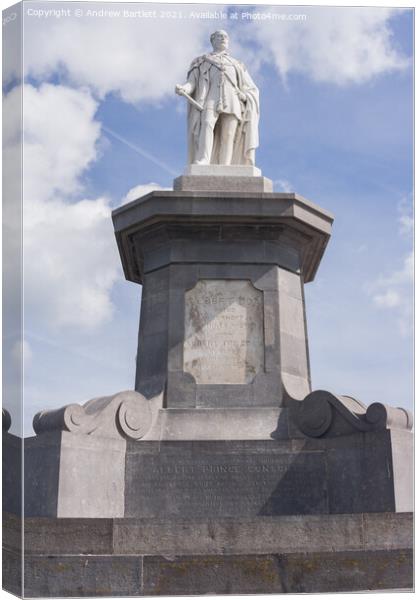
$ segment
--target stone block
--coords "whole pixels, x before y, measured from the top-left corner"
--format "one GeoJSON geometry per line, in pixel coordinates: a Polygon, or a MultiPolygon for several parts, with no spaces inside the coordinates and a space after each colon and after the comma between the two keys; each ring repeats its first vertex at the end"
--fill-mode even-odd
{"type": "Polygon", "coordinates": [[[369,591],[404,589],[409,590],[413,589],[413,563],[412,552],[405,550],[392,551],[338,552],[327,554],[323,553],[284,555],[278,556],[278,571],[281,575],[282,591],[286,593],[319,593],[369,591]]]}
{"type": "Polygon", "coordinates": [[[145,594],[154,595],[245,594],[290,593],[318,593],[381,590],[391,590],[397,588],[412,589],[413,584],[412,571],[412,552],[398,550],[385,552],[381,551],[360,553],[352,552],[252,555],[228,556],[198,556],[165,558],[161,557],[146,557],[144,563],[144,578],[145,594]]]}
{"type": "Polygon", "coordinates": [[[21,514],[22,510],[22,468],[23,442],[22,438],[9,433],[4,428],[2,440],[2,503],[3,511],[8,511],[17,514],[21,514]]]}
{"type": "MultiPolygon", "coordinates": [[[[363,515],[307,515],[301,516],[266,517],[234,519],[230,518],[199,520],[174,519],[168,520],[142,519],[117,519],[114,524],[114,552],[121,554],[148,554],[170,556],[190,554],[261,554],[283,552],[337,552],[347,550],[360,550],[364,549],[363,515]]],[[[399,521],[394,526],[396,547],[411,548],[413,539],[407,534],[412,531],[399,521]]],[[[396,516],[391,514],[388,522],[392,523],[396,516]]],[[[378,524],[383,522],[382,516],[378,514],[378,524]]],[[[377,538],[380,548],[380,534],[377,538]]]]}
{"type": "MultiPolygon", "coordinates": [[[[408,589],[412,588],[412,553],[413,535],[411,514],[383,513],[382,514],[318,515],[208,519],[151,518],[77,519],[31,518],[26,521],[25,544],[25,597],[112,596],[125,594],[134,596],[224,593],[300,593],[408,589]]],[[[3,585],[8,590],[21,595],[20,568],[21,564],[20,541],[13,532],[16,517],[6,514],[3,536],[3,585]]],[[[190,443],[190,450],[193,455],[195,445],[190,443]]],[[[174,454],[180,452],[173,444],[174,454]]]]}
{"type": "Polygon", "coordinates": [[[175,191],[222,192],[231,192],[242,193],[240,192],[268,193],[273,191],[273,184],[271,180],[265,177],[259,176],[224,176],[216,175],[212,176],[206,175],[181,175],[174,180],[173,185],[175,191]]]}
{"type": "Polygon", "coordinates": [[[22,560],[22,553],[11,550],[3,543],[2,556],[2,585],[3,589],[19,597],[23,597],[23,593],[22,560]]]}
{"type": "Polygon", "coordinates": [[[25,441],[25,516],[88,517],[124,516],[124,476],[126,443],[124,439],[111,439],[71,433],[66,431],[41,434],[25,441]]]}
{"type": "Polygon", "coordinates": [[[150,452],[143,454],[147,442],[137,445],[129,444],[127,448],[126,487],[126,504],[125,517],[140,517],[163,518],[170,515],[178,518],[227,517],[246,517],[260,515],[313,514],[328,512],[327,478],[323,453],[311,452],[291,452],[290,444],[280,440],[272,441],[226,442],[194,442],[193,446],[184,442],[174,442],[178,451],[174,454],[174,445],[167,442],[161,442],[158,453],[150,452]]]}
{"type": "Polygon", "coordinates": [[[355,513],[396,511],[395,490],[393,478],[392,451],[389,431],[339,437],[333,440],[325,440],[328,478],[328,493],[331,513],[355,513]]]}
{"type": "Polygon", "coordinates": [[[197,407],[193,408],[163,409],[159,411],[154,425],[150,431],[143,439],[148,440],[184,441],[189,440],[215,441],[226,440],[256,440],[287,439],[289,433],[287,410],[269,407],[233,408],[210,409],[197,407]]]}
{"type": "Polygon", "coordinates": [[[392,464],[395,492],[395,510],[399,512],[408,512],[413,510],[414,504],[414,456],[413,437],[410,432],[402,430],[390,430],[390,436],[392,451],[392,464]]]}
{"type": "MultiPolygon", "coordinates": [[[[235,224],[239,231],[242,224],[249,232],[249,227],[260,228],[260,239],[265,240],[266,256],[272,255],[267,234],[267,225],[271,228],[270,239],[275,228],[281,235],[277,240],[284,240],[283,247],[300,256],[302,274],[305,282],[312,280],[323,254],[331,232],[332,215],[296,194],[276,193],[256,193],[249,191],[243,192],[156,191],[123,206],[113,211],[113,218],[116,235],[125,274],[131,280],[142,283],[144,273],[141,258],[151,243],[155,231],[164,229],[175,224],[184,237],[186,226],[195,231],[226,224],[230,227],[235,224]]],[[[253,257],[249,254],[249,262],[253,263],[253,257]]]]}
{"type": "Polygon", "coordinates": [[[54,598],[65,597],[124,597],[141,595],[142,585],[142,558],[125,556],[89,556],[55,555],[50,554],[28,557],[25,563],[25,597],[50,597],[54,598]]]}
{"type": "MultiPolygon", "coordinates": [[[[38,554],[43,555],[53,554],[58,555],[74,555],[113,554],[113,520],[104,518],[45,518],[27,517],[24,523],[24,546],[26,555],[38,554]]],[[[10,523],[10,516],[6,521],[10,523]]]]}
{"type": "Polygon", "coordinates": [[[399,513],[366,513],[362,515],[363,520],[364,542],[364,547],[369,550],[379,550],[412,548],[414,533],[413,512],[399,513]]]}
{"type": "Polygon", "coordinates": [[[202,176],[218,176],[225,179],[236,176],[255,177],[261,176],[261,170],[253,165],[229,165],[211,164],[207,165],[191,164],[185,167],[183,175],[202,176]]]}
{"type": "Polygon", "coordinates": [[[144,587],[146,595],[162,595],[243,594],[274,593],[283,591],[277,565],[277,560],[275,556],[260,555],[221,556],[203,555],[205,556],[161,557],[145,557],[144,570],[144,587]]]}

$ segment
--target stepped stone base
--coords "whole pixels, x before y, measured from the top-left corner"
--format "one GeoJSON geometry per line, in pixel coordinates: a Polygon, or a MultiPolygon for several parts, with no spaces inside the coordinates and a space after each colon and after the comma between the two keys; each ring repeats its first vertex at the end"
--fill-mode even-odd
{"type": "Polygon", "coordinates": [[[193,164],[186,167],[183,174],[175,179],[173,185],[174,191],[182,191],[239,192],[273,192],[273,184],[271,180],[261,175],[261,170],[253,166],[233,165],[197,165],[193,164]]]}
{"type": "Polygon", "coordinates": [[[334,592],[401,589],[412,590],[412,513],[367,513],[348,515],[315,515],[229,519],[202,520],[116,519],[63,519],[31,518],[25,519],[25,583],[22,591],[19,574],[21,564],[20,523],[17,517],[6,514],[4,525],[4,587],[13,593],[30,597],[117,596],[216,594],[234,594],[334,592]]]}

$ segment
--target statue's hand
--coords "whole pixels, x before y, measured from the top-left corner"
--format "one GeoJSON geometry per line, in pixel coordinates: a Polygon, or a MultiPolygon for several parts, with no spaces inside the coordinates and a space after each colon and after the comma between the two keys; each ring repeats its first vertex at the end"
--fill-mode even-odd
{"type": "Polygon", "coordinates": [[[186,92],[185,87],[179,84],[178,83],[175,87],[175,93],[179,95],[182,95],[182,92],[186,92]]]}
{"type": "Polygon", "coordinates": [[[246,102],[247,98],[245,94],[243,92],[239,91],[238,94],[239,99],[243,102],[246,102]]]}

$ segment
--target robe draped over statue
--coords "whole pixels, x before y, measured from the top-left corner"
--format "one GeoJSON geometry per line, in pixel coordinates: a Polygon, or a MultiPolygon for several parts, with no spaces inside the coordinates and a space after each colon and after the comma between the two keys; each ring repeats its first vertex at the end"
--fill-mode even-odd
{"type": "MultiPolygon", "coordinates": [[[[246,101],[243,105],[242,115],[236,131],[233,151],[232,164],[236,165],[253,164],[253,152],[259,145],[258,125],[259,121],[259,91],[245,67],[238,61],[229,56],[229,61],[235,68],[237,79],[237,87],[246,97],[246,101]]],[[[212,56],[204,55],[193,61],[188,72],[187,80],[193,84],[194,88],[192,96],[201,106],[205,107],[210,83],[210,69],[214,63],[210,62],[212,56]]],[[[200,131],[202,112],[189,103],[188,108],[188,163],[192,164],[195,159],[200,131]]],[[[218,155],[220,144],[220,119],[216,124],[214,131],[214,137],[211,164],[219,164],[218,155]]],[[[232,86],[231,81],[226,81],[226,86],[232,86]]]]}

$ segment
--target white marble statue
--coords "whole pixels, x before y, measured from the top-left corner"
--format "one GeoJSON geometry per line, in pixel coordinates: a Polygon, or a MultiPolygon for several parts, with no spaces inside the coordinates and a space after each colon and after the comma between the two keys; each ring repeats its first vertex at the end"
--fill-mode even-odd
{"type": "Polygon", "coordinates": [[[210,39],[213,47],[213,52],[200,56],[193,61],[189,69],[186,83],[175,87],[176,94],[185,96],[188,101],[188,164],[255,165],[255,151],[258,146],[259,91],[243,64],[228,54],[229,37],[225,31],[219,30],[212,34],[210,39]]]}

